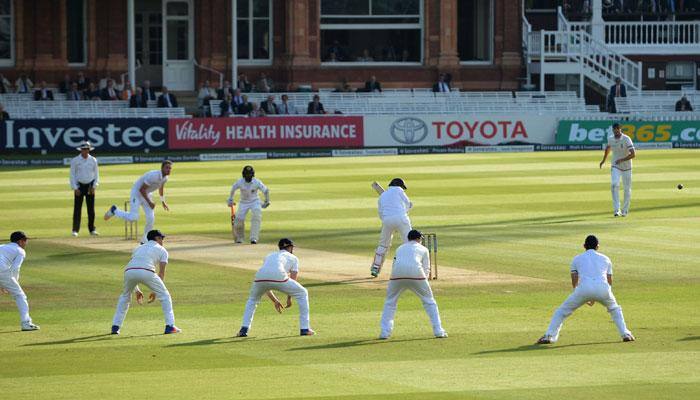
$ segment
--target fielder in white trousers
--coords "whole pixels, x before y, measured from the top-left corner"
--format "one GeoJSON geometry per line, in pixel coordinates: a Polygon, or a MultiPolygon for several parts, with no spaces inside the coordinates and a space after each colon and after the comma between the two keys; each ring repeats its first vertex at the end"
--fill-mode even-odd
{"type": "Polygon", "coordinates": [[[636,156],[636,152],[631,138],[623,133],[620,125],[616,123],[612,126],[613,135],[608,136],[608,141],[604,151],[604,155],[602,160],[599,165],[601,169],[609,155],[612,151],[611,168],[611,187],[613,211],[615,217],[626,217],[630,210],[632,179],[632,161],[636,156]],[[620,180],[622,180],[624,191],[624,201],[621,209],[620,205],[619,193],[620,187],[620,180]]]}
{"type": "Polygon", "coordinates": [[[611,182],[612,204],[614,212],[622,215],[626,215],[629,213],[631,200],[632,186],[632,170],[621,170],[617,168],[611,168],[611,182]],[[624,195],[622,209],[620,206],[620,180],[622,180],[624,195]]]}
{"type": "Polygon", "coordinates": [[[138,221],[140,217],[139,212],[139,208],[143,209],[145,220],[143,236],[141,242],[145,243],[147,241],[146,237],[147,233],[153,229],[155,221],[155,209],[151,207],[141,194],[132,190],[130,197],[130,208],[128,212],[122,210],[118,208],[114,210],[114,215],[127,221],[132,222],[138,221]]]}
{"type": "Polygon", "coordinates": [[[124,287],[118,301],[112,325],[121,327],[124,321],[131,303],[131,296],[138,284],[142,284],[148,287],[156,296],[161,303],[165,324],[170,326],[174,325],[175,320],[171,296],[160,277],[153,271],[146,269],[130,269],[125,271],[124,276],[124,287]]]}
{"type": "Polygon", "coordinates": [[[29,307],[26,294],[21,287],[17,279],[11,271],[6,271],[4,272],[0,272],[0,287],[6,290],[14,299],[19,312],[20,322],[23,324],[28,322],[31,323],[31,318],[29,314],[29,307]]]}
{"type": "Polygon", "coordinates": [[[10,236],[10,243],[0,245],[0,289],[0,293],[5,292],[9,293],[14,299],[18,309],[21,325],[21,330],[26,331],[36,330],[40,328],[33,323],[29,313],[29,307],[26,295],[19,283],[20,268],[26,256],[25,248],[28,241],[27,236],[21,231],[15,231],[10,236]]]}
{"type": "Polygon", "coordinates": [[[300,329],[310,329],[308,290],[295,280],[289,279],[285,282],[275,282],[257,281],[253,283],[246,305],[241,326],[251,329],[254,314],[262,296],[269,291],[279,291],[293,297],[297,302],[299,309],[299,321],[300,329]]]}

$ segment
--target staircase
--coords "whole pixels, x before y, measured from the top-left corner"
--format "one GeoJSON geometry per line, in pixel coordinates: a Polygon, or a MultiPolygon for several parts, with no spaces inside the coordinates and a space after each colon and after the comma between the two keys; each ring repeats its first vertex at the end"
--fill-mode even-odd
{"type": "Polygon", "coordinates": [[[584,30],[572,30],[565,18],[560,14],[559,30],[553,31],[545,31],[533,32],[527,19],[523,16],[523,48],[528,76],[532,73],[540,73],[540,87],[543,87],[545,74],[578,74],[594,83],[599,91],[605,91],[614,84],[615,79],[619,77],[626,86],[628,91],[636,92],[642,90],[642,71],[641,62],[635,62],[612,49],[603,42],[595,38],[584,30]]]}

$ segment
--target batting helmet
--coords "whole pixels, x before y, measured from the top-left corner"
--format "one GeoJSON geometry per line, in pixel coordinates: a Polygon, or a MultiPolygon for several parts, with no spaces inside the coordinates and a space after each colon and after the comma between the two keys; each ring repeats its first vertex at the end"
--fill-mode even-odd
{"type": "Polygon", "coordinates": [[[283,249],[289,246],[294,246],[294,244],[292,240],[288,238],[283,238],[279,240],[278,245],[279,249],[283,249]]]}
{"type": "Polygon", "coordinates": [[[419,231],[414,229],[409,232],[407,236],[408,240],[415,240],[419,239],[423,237],[422,233],[419,231]]]}
{"type": "Polygon", "coordinates": [[[255,175],[255,172],[253,167],[249,165],[247,165],[243,168],[242,172],[242,176],[246,179],[246,181],[250,182],[255,175]]]}
{"type": "Polygon", "coordinates": [[[403,180],[404,179],[399,178],[396,178],[392,179],[388,186],[397,186],[402,188],[405,190],[407,189],[403,180]]]}

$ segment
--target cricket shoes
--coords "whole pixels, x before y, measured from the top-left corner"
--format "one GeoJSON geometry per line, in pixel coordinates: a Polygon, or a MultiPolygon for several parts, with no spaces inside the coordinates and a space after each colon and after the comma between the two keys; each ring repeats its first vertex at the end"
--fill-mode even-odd
{"type": "Polygon", "coordinates": [[[247,337],[248,335],[248,328],[246,327],[241,327],[239,331],[236,335],[236,337],[247,337]]]}
{"type": "Polygon", "coordinates": [[[447,332],[443,331],[442,333],[435,335],[435,338],[439,338],[437,339],[444,338],[448,338],[448,336],[447,332]]]}
{"type": "Polygon", "coordinates": [[[542,337],[537,340],[536,344],[550,344],[555,343],[550,335],[543,335],[542,337]]]}
{"type": "Polygon", "coordinates": [[[174,325],[166,325],[165,328],[164,334],[172,334],[181,333],[182,331],[182,330],[174,325]]]}
{"type": "Polygon", "coordinates": [[[40,328],[39,326],[30,321],[25,321],[27,322],[22,322],[21,326],[21,330],[24,331],[30,331],[39,330],[40,328]]]}
{"type": "Polygon", "coordinates": [[[95,230],[91,231],[90,230],[90,235],[93,236],[99,236],[99,232],[98,232],[95,230]]]}
{"type": "Polygon", "coordinates": [[[315,335],[315,331],[314,331],[311,329],[301,329],[300,332],[300,336],[310,336],[315,335]]]}
{"type": "Polygon", "coordinates": [[[378,338],[380,340],[388,340],[390,338],[391,334],[389,333],[381,333],[378,338]]]}
{"type": "Polygon", "coordinates": [[[372,266],[370,270],[371,276],[373,277],[377,277],[379,274],[379,268],[375,266],[372,266]]]}
{"type": "Polygon", "coordinates": [[[631,342],[636,340],[636,338],[630,333],[628,334],[627,334],[622,338],[623,342],[631,342]]]}
{"type": "Polygon", "coordinates": [[[629,213],[624,211],[622,212],[621,212],[620,216],[622,217],[626,217],[628,214],[629,213]]]}
{"type": "Polygon", "coordinates": [[[615,217],[619,217],[624,215],[620,212],[620,211],[616,211],[613,216],[615,217]]]}
{"type": "Polygon", "coordinates": [[[104,220],[106,221],[113,217],[115,214],[116,209],[117,211],[117,207],[116,205],[112,205],[104,215],[104,220]]]}
{"type": "Polygon", "coordinates": [[[255,240],[251,240],[251,242],[249,242],[253,245],[257,244],[257,241],[255,240]]]}
{"type": "Polygon", "coordinates": [[[120,333],[120,327],[116,325],[113,325],[111,328],[111,334],[114,335],[119,335],[120,333]]]}
{"type": "Polygon", "coordinates": [[[79,235],[80,234],[76,231],[72,231],[71,235],[74,237],[78,237],[79,235]]]}

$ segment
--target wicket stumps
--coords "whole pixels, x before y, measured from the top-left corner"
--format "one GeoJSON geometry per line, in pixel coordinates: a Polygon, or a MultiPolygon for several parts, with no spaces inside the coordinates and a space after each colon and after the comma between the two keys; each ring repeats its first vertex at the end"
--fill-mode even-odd
{"type": "Polygon", "coordinates": [[[429,274],[428,279],[437,280],[438,278],[438,265],[437,260],[438,246],[438,242],[437,237],[435,233],[423,233],[422,244],[429,250],[430,254],[430,260],[431,268],[429,274]]]}
{"type": "MultiPolygon", "coordinates": [[[[125,218],[124,223],[124,240],[135,240],[138,235],[138,221],[129,222],[125,218]]],[[[125,201],[124,206],[124,211],[126,212],[130,211],[128,210],[129,202],[125,201]]]]}

